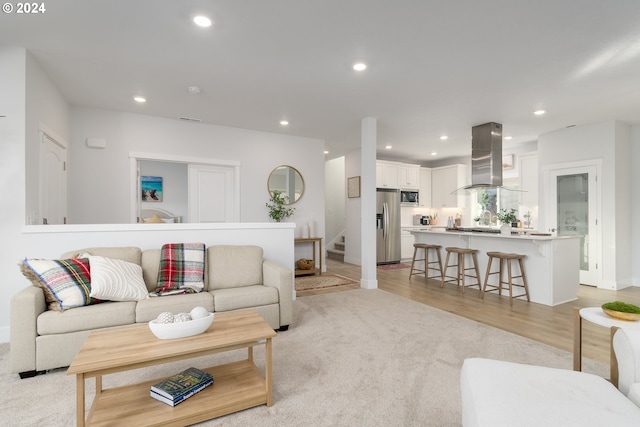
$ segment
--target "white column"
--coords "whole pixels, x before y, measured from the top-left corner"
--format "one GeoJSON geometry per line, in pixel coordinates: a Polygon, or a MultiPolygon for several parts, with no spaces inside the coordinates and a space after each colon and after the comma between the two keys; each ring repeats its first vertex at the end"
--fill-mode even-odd
{"type": "Polygon", "coordinates": [[[369,117],[362,119],[361,126],[361,246],[361,253],[362,257],[361,270],[361,287],[367,289],[374,289],[378,287],[376,272],[376,232],[375,228],[376,188],[375,180],[376,164],[377,126],[377,119],[369,117]]]}

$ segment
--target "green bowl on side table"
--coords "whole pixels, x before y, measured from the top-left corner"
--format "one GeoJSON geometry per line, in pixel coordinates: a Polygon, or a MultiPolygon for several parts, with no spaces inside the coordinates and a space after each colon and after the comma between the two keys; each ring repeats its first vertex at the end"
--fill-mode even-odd
{"type": "Polygon", "coordinates": [[[640,307],[636,306],[632,304],[628,304],[620,301],[614,301],[602,305],[603,312],[611,317],[621,320],[636,321],[640,319],[640,307]]]}

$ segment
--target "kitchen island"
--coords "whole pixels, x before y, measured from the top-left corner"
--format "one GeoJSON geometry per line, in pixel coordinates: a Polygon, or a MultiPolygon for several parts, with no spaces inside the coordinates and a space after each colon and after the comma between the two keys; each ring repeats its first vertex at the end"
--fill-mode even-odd
{"type": "MultiPolygon", "coordinates": [[[[536,303],[553,306],[576,300],[579,287],[579,281],[580,265],[579,261],[580,251],[580,237],[539,236],[524,234],[505,235],[483,232],[452,231],[439,229],[415,229],[410,231],[415,237],[416,243],[438,244],[443,247],[442,251],[443,261],[446,254],[444,247],[459,247],[477,249],[479,267],[482,283],[484,280],[488,258],[486,252],[495,251],[522,254],[526,255],[524,262],[530,300],[536,303]]],[[[498,266],[495,261],[492,266],[492,271],[497,271],[498,266]]],[[[491,277],[490,282],[494,284],[497,280],[497,275],[491,277]]],[[[502,292],[508,299],[508,287],[502,292]]]]}

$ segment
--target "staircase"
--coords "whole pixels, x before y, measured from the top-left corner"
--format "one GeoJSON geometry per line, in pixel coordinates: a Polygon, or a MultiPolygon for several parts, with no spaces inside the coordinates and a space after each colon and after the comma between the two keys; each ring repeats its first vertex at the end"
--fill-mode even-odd
{"type": "Polygon", "coordinates": [[[334,243],[334,248],[327,248],[327,257],[344,263],[344,259],[345,239],[343,235],[340,241],[334,243]]]}

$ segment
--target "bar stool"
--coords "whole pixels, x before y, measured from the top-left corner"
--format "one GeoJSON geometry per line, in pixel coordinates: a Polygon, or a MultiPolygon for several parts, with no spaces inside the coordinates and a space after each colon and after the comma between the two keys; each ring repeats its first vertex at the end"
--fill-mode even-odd
{"type": "Polygon", "coordinates": [[[500,297],[502,293],[502,284],[509,285],[509,291],[510,305],[513,305],[513,298],[526,297],[527,301],[530,301],[526,280],[523,259],[527,256],[519,254],[495,252],[487,252],[488,258],[488,262],[482,294],[483,300],[485,292],[497,291],[500,297]],[[489,275],[499,274],[499,278],[498,285],[494,285],[488,284],[489,275]],[[512,261],[518,260],[520,275],[514,276],[512,272],[512,261]],[[491,266],[494,258],[499,259],[499,270],[491,273],[491,266]],[[513,287],[523,287],[524,292],[516,296],[513,296],[513,287]],[[503,281],[503,275],[504,269],[502,264],[507,263],[507,281],[503,281]],[[514,283],[512,280],[520,278],[522,283],[514,283]],[[488,290],[487,287],[494,288],[488,290]]]}
{"type": "MultiPolygon", "coordinates": [[[[478,250],[469,248],[447,247],[445,249],[447,253],[441,286],[442,288],[446,282],[455,282],[459,287],[462,283],[462,292],[464,295],[465,287],[478,286],[479,290],[482,290],[478,267],[477,254],[478,250]],[[470,254],[473,265],[472,267],[465,267],[465,256],[470,254]],[[447,272],[450,267],[456,267],[456,276],[451,276],[447,275],[447,272]],[[476,283],[467,285],[466,280],[467,277],[475,278],[476,283]],[[450,257],[453,252],[457,264],[449,264],[450,257]],[[473,274],[466,274],[470,269],[473,274]],[[449,278],[449,280],[444,279],[449,278]]],[[[454,258],[450,261],[454,262],[454,258]]]]}
{"type": "Polygon", "coordinates": [[[425,280],[436,278],[442,280],[443,273],[440,250],[441,246],[440,245],[436,245],[420,243],[414,243],[414,252],[412,262],[411,264],[410,277],[414,275],[424,274],[425,280]],[[435,251],[438,260],[429,261],[429,251],[435,251]],[[415,267],[415,262],[423,262],[423,269],[419,269],[415,267]],[[438,272],[438,275],[434,276],[429,276],[429,270],[434,270],[438,272]],[[418,251],[422,248],[424,258],[418,258],[418,251]],[[438,264],[438,267],[431,266],[431,264],[438,264]]]}

